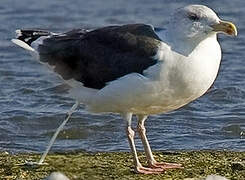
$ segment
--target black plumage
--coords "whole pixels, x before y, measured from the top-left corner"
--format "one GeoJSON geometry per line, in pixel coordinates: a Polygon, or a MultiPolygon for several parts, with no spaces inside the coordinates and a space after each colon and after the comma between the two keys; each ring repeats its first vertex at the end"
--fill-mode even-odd
{"type": "Polygon", "coordinates": [[[115,26],[110,26],[93,30],[77,29],[62,34],[50,35],[43,40],[42,44],[39,45],[38,50],[40,58],[40,61],[54,66],[54,71],[61,75],[63,79],[67,80],[72,79],[82,82],[85,87],[100,89],[104,87],[109,82],[119,78],[127,74],[135,72],[142,74],[145,69],[157,63],[157,60],[152,57],[156,55],[160,41],[159,37],[155,33],[153,29],[150,25],[138,24],[129,24],[131,25],[115,26]]]}

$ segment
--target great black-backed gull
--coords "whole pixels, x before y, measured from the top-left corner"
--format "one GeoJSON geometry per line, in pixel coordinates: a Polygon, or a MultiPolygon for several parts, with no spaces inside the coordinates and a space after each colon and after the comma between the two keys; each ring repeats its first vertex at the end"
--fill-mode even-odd
{"type": "Polygon", "coordinates": [[[30,52],[42,63],[47,65],[71,86],[70,94],[76,101],[76,103],[69,112],[67,118],[59,128],[53,137],[46,151],[39,162],[41,164],[60,130],[62,129],[72,113],[77,107],[81,103],[85,104],[88,111],[98,113],[110,112],[121,114],[126,123],[126,131],[133,157],[134,163],[134,168],[136,172],[145,174],[158,173],[170,168],[181,168],[181,164],[159,163],[154,159],[145,131],[144,123],[149,115],[154,114],[163,113],[174,110],[183,106],[203,95],[210,87],[213,83],[217,75],[221,59],[221,49],[217,39],[217,33],[224,33],[229,35],[236,36],[237,32],[236,27],[230,22],[220,20],[214,11],[207,7],[202,5],[190,5],[185,7],[177,9],[171,17],[169,22],[164,29],[158,29],[146,24],[134,24],[110,26],[91,30],[81,29],[77,29],[64,33],[54,33],[46,31],[36,30],[17,30],[17,39],[11,40],[16,44],[24,48],[30,52]],[[143,167],[138,159],[134,139],[135,133],[131,126],[131,120],[133,115],[138,116],[138,124],[137,128],[143,144],[148,164],[148,167],[143,167]]]}

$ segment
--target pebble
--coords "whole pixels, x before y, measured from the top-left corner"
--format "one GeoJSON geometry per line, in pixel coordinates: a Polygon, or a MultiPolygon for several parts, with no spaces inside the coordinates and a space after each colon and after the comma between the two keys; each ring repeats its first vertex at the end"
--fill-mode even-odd
{"type": "Polygon", "coordinates": [[[208,175],[205,180],[228,180],[228,179],[222,176],[216,175],[208,175]]]}
{"type": "Polygon", "coordinates": [[[51,175],[44,179],[45,180],[71,180],[69,178],[62,173],[60,172],[54,172],[50,174],[51,175]]]}

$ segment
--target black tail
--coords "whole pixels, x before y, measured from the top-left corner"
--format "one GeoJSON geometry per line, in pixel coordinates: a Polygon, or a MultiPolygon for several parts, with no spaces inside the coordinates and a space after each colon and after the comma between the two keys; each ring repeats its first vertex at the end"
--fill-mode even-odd
{"type": "Polygon", "coordinates": [[[16,30],[16,38],[22,41],[23,41],[29,45],[31,45],[31,43],[37,39],[42,36],[47,36],[52,34],[51,32],[40,30],[32,30],[24,29],[22,30],[16,30]]]}

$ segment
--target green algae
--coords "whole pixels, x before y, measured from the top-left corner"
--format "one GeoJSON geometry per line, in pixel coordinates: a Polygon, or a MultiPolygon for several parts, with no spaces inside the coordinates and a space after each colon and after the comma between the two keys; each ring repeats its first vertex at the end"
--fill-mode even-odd
{"type": "MultiPolygon", "coordinates": [[[[168,170],[161,174],[147,175],[135,174],[133,171],[132,155],[127,152],[100,152],[96,153],[78,152],[56,153],[52,153],[48,155],[45,161],[48,165],[34,166],[27,166],[23,165],[26,160],[33,161],[38,161],[41,155],[35,154],[16,154],[0,153],[0,179],[18,179],[37,180],[45,178],[53,172],[58,171],[63,173],[71,179],[78,180],[83,179],[90,180],[94,179],[98,180],[111,179],[129,180],[134,179],[144,180],[155,179],[153,180],[171,179],[175,180],[188,178],[193,179],[202,179],[208,175],[213,174],[224,176],[232,180],[241,180],[245,179],[245,152],[215,151],[193,151],[189,152],[154,152],[155,157],[158,161],[175,162],[180,163],[185,167],[182,169],[168,170]]],[[[139,157],[141,162],[146,166],[146,161],[143,153],[139,153],[139,157]]]]}

